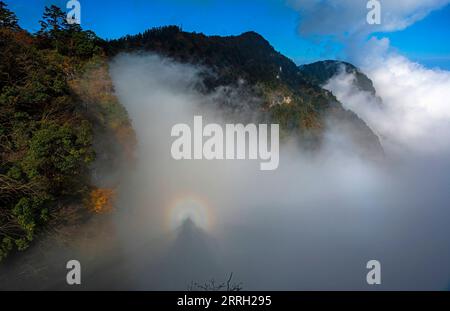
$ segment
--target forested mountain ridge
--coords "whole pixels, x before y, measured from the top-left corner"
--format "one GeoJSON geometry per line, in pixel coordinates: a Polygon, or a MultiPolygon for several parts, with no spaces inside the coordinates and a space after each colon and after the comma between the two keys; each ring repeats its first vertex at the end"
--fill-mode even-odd
{"type": "Polygon", "coordinates": [[[269,116],[270,120],[280,124],[282,130],[287,135],[295,134],[305,138],[310,146],[319,144],[326,125],[326,121],[331,118],[340,120],[348,124],[349,131],[359,136],[358,140],[363,142],[373,151],[382,149],[377,137],[357,115],[345,109],[331,93],[321,87],[326,81],[339,72],[342,66],[350,73],[355,73],[361,86],[374,93],[372,82],[353,65],[334,61],[327,61],[299,68],[294,62],[277,51],[260,35],[254,32],[247,32],[237,36],[207,36],[203,34],[185,32],[177,26],[167,26],[148,30],[140,34],[125,37],[107,42],[104,48],[111,57],[122,52],[134,53],[142,51],[158,53],[183,63],[191,63],[201,65],[213,70],[213,74],[205,74],[206,93],[224,85],[237,85],[243,80],[249,85],[255,96],[262,99],[264,105],[255,108],[265,112],[269,116]]]}

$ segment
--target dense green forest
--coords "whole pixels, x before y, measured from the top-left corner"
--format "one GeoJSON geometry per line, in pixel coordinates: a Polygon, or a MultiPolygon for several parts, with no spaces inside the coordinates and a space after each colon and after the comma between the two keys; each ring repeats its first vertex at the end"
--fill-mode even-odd
{"type": "MultiPolygon", "coordinates": [[[[83,97],[87,92],[79,81],[79,77],[85,76],[89,70],[100,70],[105,62],[100,40],[91,31],[83,31],[79,25],[69,25],[66,21],[66,14],[57,6],[46,7],[40,23],[41,29],[34,35],[20,28],[15,14],[8,9],[4,2],[0,2],[0,183],[0,260],[13,250],[22,250],[28,247],[40,230],[55,217],[65,217],[57,211],[67,202],[83,202],[90,195],[89,166],[95,158],[93,143],[93,128],[100,126],[101,113],[94,114],[87,109],[83,97]]],[[[104,97],[96,102],[105,101],[104,97]]]]}

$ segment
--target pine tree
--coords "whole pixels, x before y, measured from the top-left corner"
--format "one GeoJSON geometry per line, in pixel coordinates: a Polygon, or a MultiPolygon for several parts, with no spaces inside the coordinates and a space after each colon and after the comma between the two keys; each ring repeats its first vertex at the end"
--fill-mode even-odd
{"type": "Polygon", "coordinates": [[[0,1],[0,28],[8,28],[16,30],[20,29],[19,25],[18,24],[18,19],[15,14],[8,9],[6,4],[2,1],[0,1]]]}
{"type": "Polygon", "coordinates": [[[41,28],[38,33],[39,34],[53,39],[57,38],[60,33],[68,29],[70,25],[67,22],[66,18],[66,14],[58,7],[54,5],[49,6],[51,7],[45,7],[43,18],[40,22],[41,28]]]}

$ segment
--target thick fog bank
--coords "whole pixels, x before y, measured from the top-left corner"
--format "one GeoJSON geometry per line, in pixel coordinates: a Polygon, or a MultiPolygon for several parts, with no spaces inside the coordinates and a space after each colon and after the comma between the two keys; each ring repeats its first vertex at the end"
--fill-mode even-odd
{"type": "MultiPolygon", "coordinates": [[[[202,68],[181,64],[153,55],[121,55],[111,63],[111,72],[118,97],[129,113],[138,137],[138,161],[136,169],[130,173],[121,190],[116,222],[125,256],[126,267],[121,272],[134,276],[133,286],[140,289],[185,289],[190,281],[203,281],[209,278],[224,280],[231,271],[236,281],[242,282],[244,289],[371,289],[366,282],[366,263],[374,258],[382,264],[382,285],[377,289],[446,289],[449,280],[450,264],[448,191],[450,162],[447,148],[430,149],[428,145],[400,147],[412,141],[404,136],[409,133],[395,129],[385,130],[384,122],[395,122],[390,126],[409,127],[391,115],[384,116],[361,94],[352,93],[350,77],[337,77],[327,85],[351,109],[358,113],[380,137],[387,150],[386,160],[380,164],[361,158],[352,152],[352,144],[331,124],[326,136],[326,142],[320,153],[312,155],[301,150],[293,143],[286,142],[281,148],[280,166],[276,171],[262,172],[257,161],[238,161],[174,160],[171,156],[171,127],[178,123],[193,124],[193,115],[202,115],[206,123],[224,123],[214,104],[221,93],[204,96],[196,88],[202,68]],[[185,219],[191,219],[195,226],[182,226],[185,219]],[[350,100],[359,99],[359,104],[350,100]]],[[[428,125],[423,131],[435,134],[438,141],[448,134],[439,122],[434,129],[431,120],[421,120],[428,125]]],[[[378,78],[374,81],[382,98],[390,103],[396,92],[386,90],[378,78]]],[[[231,100],[243,105],[248,100],[235,95],[231,100]]],[[[406,112],[417,107],[404,105],[406,112]]]]}

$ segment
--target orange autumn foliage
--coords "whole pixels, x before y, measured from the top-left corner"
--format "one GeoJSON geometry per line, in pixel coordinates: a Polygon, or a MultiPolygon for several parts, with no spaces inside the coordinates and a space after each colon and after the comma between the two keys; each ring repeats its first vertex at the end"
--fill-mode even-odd
{"type": "Polygon", "coordinates": [[[116,192],[112,189],[103,188],[99,188],[92,191],[90,195],[90,202],[89,206],[91,211],[98,214],[107,213],[113,211],[114,207],[114,201],[116,196],[116,192]]]}

